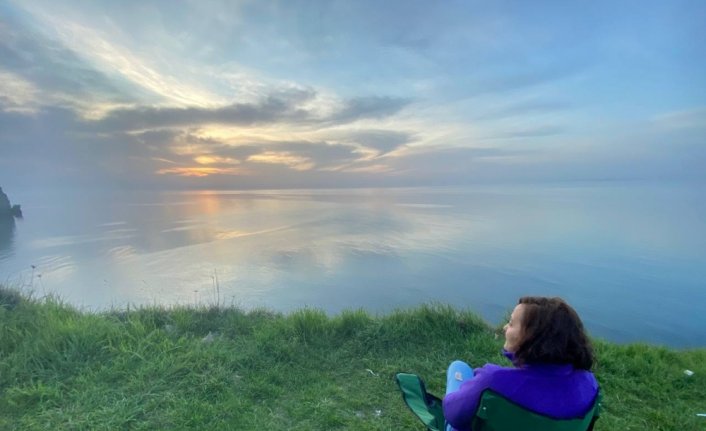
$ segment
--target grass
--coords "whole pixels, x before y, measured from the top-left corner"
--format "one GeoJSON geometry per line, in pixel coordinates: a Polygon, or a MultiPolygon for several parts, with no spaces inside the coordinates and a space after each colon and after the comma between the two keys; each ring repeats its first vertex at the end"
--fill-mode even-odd
{"type": "MultiPolygon", "coordinates": [[[[52,298],[34,299],[0,286],[0,430],[119,430],[192,429],[217,430],[333,430],[337,429],[376,430],[423,429],[402,402],[392,377],[399,370],[423,375],[430,391],[442,395],[447,363],[458,357],[478,366],[488,362],[508,364],[499,353],[501,341],[495,337],[496,330],[471,313],[439,305],[428,305],[374,317],[362,311],[350,311],[331,317],[318,310],[305,309],[286,315],[263,310],[245,311],[234,308],[146,308],[97,314],[79,311],[52,298]]],[[[706,349],[679,351],[641,344],[621,345],[595,340],[598,361],[595,372],[604,392],[604,410],[596,430],[706,430],[706,419],[695,415],[706,411],[706,349]],[[695,372],[690,378],[683,373],[685,368],[695,372]]]]}

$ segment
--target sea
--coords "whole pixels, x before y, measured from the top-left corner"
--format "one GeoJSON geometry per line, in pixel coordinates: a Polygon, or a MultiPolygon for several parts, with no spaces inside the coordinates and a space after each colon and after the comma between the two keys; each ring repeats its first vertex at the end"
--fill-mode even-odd
{"type": "Polygon", "coordinates": [[[579,183],[410,188],[225,191],[7,191],[13,203],[22,204],[24,218],[0,220],[0,282],[39,298],[50,295],[86,311],[102,311],[142,305],[235,305],[245,309],[262,308],[285,312],[309,306],[333,314],[348,309],[363,309],[375,314],[434,302],[474,311],[492,324],[501,323],[522,295],[560,296],[575,306],[592,336],[620,343],[647,342],[678,348],[706,347],[706,187],[702,184],[593,183],[579,183]]]}

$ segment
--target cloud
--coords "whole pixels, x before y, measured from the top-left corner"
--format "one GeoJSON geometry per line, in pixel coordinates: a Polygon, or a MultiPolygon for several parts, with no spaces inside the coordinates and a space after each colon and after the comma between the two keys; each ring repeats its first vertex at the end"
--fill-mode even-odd
{"type": "MultiPolygon", "coordinates": [[[[279,141],[269,140],[238,144],[234,144],[210,138],[202,138],[189,131],[174,129],[166,129],[134,133],[118,133],[104,136],[124,142],[122,146],[135,157],[139,157],[143,162],[143,167],[163,175],[191,176],[226,175],[242,175],[259,176],[265,171],[272,173],[276,171],[280,174],[285,170],[306,171],[334,171],[344,166],[349,166],[369,159],[369,154],[361,149],[358,144],[321,141],[279,141]],[[279,166],[275,169],[264,169],[265,165],[279,166]]],[[[79,134],[80,139],[90,139],[90,135],[79,134]]]]}
{"type": "Polygon", "coordinates": [[[474,117],[477,120],[498,120],[516,117],[521,117],[533,114],[533,115],[565,111],[572,106],[571,104],[555,100],[549,100],[533,99],[507,105],[500,108],[490,110],[474,117]]]}
{"type": "Polygon", "coordinates": [[[172,174],[184,177],[206,177],[216,175],[228,175],[230,176],[247,174],[249,171],[231,167],[211,167],[196,166],[192,167],[183,167],[163,168],[156,171],[156,174],[161,175],[172,174]]]}
{"type": "Polygon", "coordinates": [[[346,133],[343,139],[348,141],[377,151],[379,156],[390,152],[408,143],[412,142],[413,137],[410,133],[387,130],[365,130],[361,131],[351,131],[346,133]]]}
{"type": "Polygon", "coordinates": [[[0,70],[0,110],[8,110],[27,111],[32,112],[36,107],[38,89],[30,82],[18,75],[10,72],[0,70]]]}
{"type": "MultiPolygon", "coordinates": [[[[171,165],[176,163],[183,167],[203,168],[205,164],[210,168],[233,168],[237,166],[240,172],[255,172],[259,169],[258,165],[263,164],[278,165],[300,171],[326,169],[337,166],[353,163],[363,158],[358,146],[307,141],[293,142],[274,142],[270,141],[243,145],[231,145],[214,141],[206,142],[187,134],[176,134],[169,139],[181,148],[185,145],[193,144],[189,151],[175,150],[174,145],[170,148],[164,148],[165,153],[161,158],[171,165]]],[[[170,170],[161,173],[179,173],[173,166],[165,166],[170,170]]]]}
{"type": "Polygon", "coordinates": [[[699,107],[695,108],[673,112],[663,113],[654,117],[652,121],[659,128],[668,130],[689,129],[706,129],[706,107],[699,107]]]}
{"type": "Polygon", "coordinates": [[[646,128],[642,135],[617,136],[611,140],[585,144],[569,142],[561,149],[554,147],[533,148],[520,142],[508,147],[451,148],[442,146],[406,146],[400,143],[409,137],[406,132],[372,130],[366,131],[352,130],[347,138],[342,130],[334,140],[260,141],[238,144],[196,136],[193,130],[174,129],[152,130],[136,133],[100,133],[70,132],[84,121],[67,109],[45,109],[31,115],[15,112],[0,112],[0,137],[3,155],[0,165],[3,173],[14,181],[48,185],[88,184],[99,187],[219,188],[249,188],[410,186],[421,185],[464,184],[480,181],[520,181],[576,179],[665,178],[703,178],[702,167],[706,162],[706,152],[698,130],[684,129],[662,131],[646,128]],[[394,151],[373,157],[360,142],[367,139],[369,144],[379,138],[385,150],[396,146],[394,151]]]}
{"type": "Polygon", "coordinates": [[[357,160],[361,158],[361,154],[356,146],[337,144],[332,144],[325,142],[283,142],[269,147],[300,155],[313,161],[316,167],[323,167],[343,163],[348,163],[357,160]]]}
{"type": "Polygon", "coordinates": [[[36,0],[32,2],[0,2],[0,175],[51,185],[65,182],[170,187],[258,187],[408,185],[466,183],[474,180],[595,177],[681,176],[705,164],[703,142],[705,130],[702,92],[704,56],[697,56],[698,19],[674,6],[637,10],[622,8],[617,20],[604,21],[607,4],[582,8],[482,6],[460,2],[430,8],[428,2],[396,0],[381,7],[376,2],[229,2],[183,3],[165,8],[157,4],[36,0]],[[619,35],[627,35],[641,53],[625,56],[619,35]]]}
{"type": "Polygon", "coordinates": [[[4,155],[26,152],[34,156],[45,155],[45,153],[39,154],[33,153],[31,150],[41,144],[49,146],[53,138],[57,138],[62,136],[76,124],[76,113],[66,108],[55,107],[53,108],[42,108],[32,112],[18,111],[14,110],[6,111],[0,110],[0,143],[4,155]]]}
{"type": "Polygon", "coordinates": [[[506,98],[523,93],[528,93],[539,88],[551,90],[562,84],[580,77],[592,69],[592,62],[588,59],[578,59],[564,58],[560,60],[536,61],[523,53],[517,53],[516,57],[508,58],[503,56],[503,60],[494,59],[486,66],[463,71],[457,71],[449,76],[445,76],[439,79],[439,91],[443,91],[451,100],[487,98],[491,97],[506,98]]]}
{"type": "MultiPolygon", "coordinates": [[[[133,100],[134,90],[129,84],[118,82],[95,70],[72,51],[61,44],[38,33],[30,30],[30,25],[20,20],[7,19],[0,15],[0,72],[12,76],[19,76],[35,89],[33,97],[23,100],[25,104],[41,104],[45,106],[55,104],[84,107],[91,102],[127,103],[133,100]]],[[[8,89],[1,89],[4,94],[8,89]]]]}
{"type": "MultiPolygon", "coordinates": [[[[58,7],[54,2],[42,5],[35,3],[8,7],[14,19],[10,23],[14,25],[12,35],[20,43],[16,51],[45,66],[41,81],[45,82],[49,78],[60,79],[62,85],[48,85],[47,88],[69,90],[69,94],[82,90],[80,86],[85,85],[90,91],[84,91],[88,95],[95,96],[99,94],[103,97],[120,95],[119,105],[137,101],[153,103],[166,101],[174,104],[203,106],[213,102],[223,102],[204,90],[175,78],[172,74],[161,71],[154,65],[161,56],[145,56],[143,50],[122,45],[120,26],[116,26],[110,17],[102,13],[88,14],[77,13],[78,8],[65,4],[58,7]]],[[[150,42],[142,42],[141,47],[149,46],[150,42]]]]}
{"type": "Polygon", "coordinates": [[[292,89],[285,92],[275,92],[256,103],[236,103],[218,108],[182,107],[149,107],[123,108],[110,111],[102,118],[84,123],[87,129],[97,132],[107,132],[156,129],[168,127],[184,127],[214,124],[249,126],[280,123],[318,124],[323,125],[345,124],[363,119],[379,119],[395,114],[407,104],[407,100],[390,97],[377,97],[357,98],[345,101],[331,115],[322,117],[312,110],[308,110],[302,106],[310,103],[316,98],[317,93],[311,89],[292,89]]]}
{"type": "Polygon", "coordinates": [[[478,138],[479,141],[494,140],[520,139],[552,136],[560,134],[564,132],[564,128],[557,126],[538,126],[540,127],[535,127],[523,129],[519,129],[495,133],[487,136],[478,138]]]}
{"type": "Polygon", "coordinates": [[[250,162],[283,165],[295,170],[302,171],[306,171],[311,169],[315,166],[311,159],[292,152],[284,151],[265,151],[248,157],[247,161],[250,162]]]}
{"type": "Polygon", "coordinates": [[[352,122],[356,120],[370,118],[378,119],[387,117],[397,113],[412,101],[409,99],[386,96],[371,96],[369,97],[359,97],[348,100],[341,110],[332,115],[331,121],[338,124],[352,122]]]}
{"type": "Polygon", "coordinates": [[[258,103],[237,103],[222,107],[212,109],[195,107],[179,108],[141,107],[129,109],[119,109],[111,111],[104,117],[95,121],[87,122],[85,126],[95,131],[105,132],[156,129],[165,127],[186,126],[191,126],[216,123],[247,126],[265,123],[272,123],[288,121],[304,121],[308,115],[305,111],[298,109],[297,105],[301,100],[301,95],[287,96],[273,95],[258,103]]]}

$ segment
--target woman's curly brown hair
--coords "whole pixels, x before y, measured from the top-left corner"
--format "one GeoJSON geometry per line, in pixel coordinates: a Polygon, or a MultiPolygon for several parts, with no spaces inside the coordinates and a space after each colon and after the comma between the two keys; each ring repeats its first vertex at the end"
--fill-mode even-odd
{"type": "Polygon", "coordinates": [[[522,328],[517,350],[514,354],[515,360],[519,365],[528,364],[571,364],[577,369],[591,370],[594,360],[593,351],[590,341],[585,333],[583,324],[576,311],[561,298],[531,297],[521,297],[518,303],[525,305],[523,316],[521,320],[522,328]]]}

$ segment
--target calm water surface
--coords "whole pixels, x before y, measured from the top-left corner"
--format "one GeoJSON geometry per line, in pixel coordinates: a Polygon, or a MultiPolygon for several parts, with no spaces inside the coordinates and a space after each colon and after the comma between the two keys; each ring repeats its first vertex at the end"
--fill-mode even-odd
{"type": "Polygon", "coordinates": [[[595,185],[411,189],[196,192],[144,192],[104,194],[9,193],[12,200],[23,205],[25,219],[0,225],[0,281],[40,294],[56,293],[67,301],[93,310],[136,304],[187,304],[236,303],[246,308],[261,306],[284,311],[310,305],[331,312],[360,307],[378,312],[435,300],[469,308],[497,324],[521,295],[561,295],[577,307],[592,334],[620,342],[641,340],[681,347],[706,345],[706,193],[701,187],[631,185],[595,185]]]}

